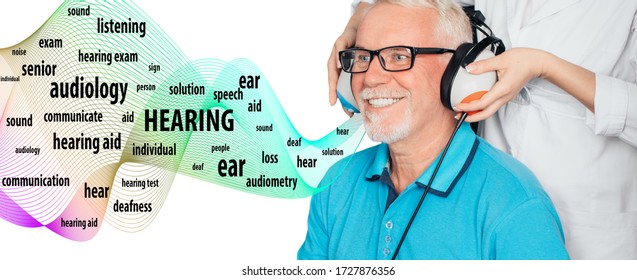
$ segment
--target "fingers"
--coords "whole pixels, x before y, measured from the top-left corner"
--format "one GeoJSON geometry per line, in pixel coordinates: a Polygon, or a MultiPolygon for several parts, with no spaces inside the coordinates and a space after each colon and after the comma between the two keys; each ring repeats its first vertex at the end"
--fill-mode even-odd
{"type": "Polygon", "coordinates": [[[329,101],[332,106],[336,104],[337,96],[336,91],[337,81],[338,83],[339,71],[340,65],[337,66],[336,62],[334,61],[338,59],[336,45],[333,49],[331,54],[328,60],[328,77],[329,97],[329,101]]]}
{"type": "Polygon", "coordinates": [[[484,120],[490,117],[496,113],[500,107],[507,103],[505,102],[501,102],[501,100],[498,100],[498,101],[488,106],[483,110],[470,115],[464,120],[467,122],[475,122],[484,120]]]}
{"type": "Polygon", "coordinates": [[[467,112],[482,111],[496,100],[500,98],[499,93],[497,87],[495,87],[499,84],[496,83],[493,88],[479,99],[473,101],[469,103],[461,103],[456,105],[454,109],[463,112],[467,112]]]}
{"type": "Polygon", "coordinates": [[[333,46],[332,51],[328,60],[328,72],[329,94],[329,101],[332,106],[336,104],[337,97],[336,90],[339,75],[341,67],[338,55],[339,51],[343,50],[348,47],[348,42],[345,35],[341,35],[335,42],[333,46]]]}
{"type": "Polygon", "coordinates": [[[347,110],[343,107],[341,107],[343,111],[346,115],[351,118],[354,114],[353,112],[347,110]]]}
{"type": "Polygon", "coordinates": [[[471,63],[466,68],[469,73],[474,74],[480,74],[491,71],[497,71],[498,76],[498,80],[489,91],[481,99],[468,103],[458,104],[453,110],[464,112],[469,112],[480,111],[465,119],[471,122],[485,119],[494,114],[500,108],[515,97],[524,85],[531,79],[541,75],[542,64],[541,53],[536,50],[520,48],[514,48],[494,57],[471,63]]]}
{"type": "Polygon", "coordinates": [[[491,71],[498,70],[499,70],[499,66],[501,65],[501,59],[502,55],[498,56],[497,56],[482,60],[478,61],[475,61],[466,66],[465,68],[469,73],[474,74],[480,74],[491,71]]]}
{"type": "Polygon", "coordinates": [[[476,112],[467,117],[466,122],[473,122],[483,120],[495,114],[499,108],[503,106],[516,95],[511,93],[510,87],[500,82],[498,82],[493,86],[491,90],[484,95],[481,99],[468,103],[463,103],[457,104],[453,109],[460,112],[476,112]]]}

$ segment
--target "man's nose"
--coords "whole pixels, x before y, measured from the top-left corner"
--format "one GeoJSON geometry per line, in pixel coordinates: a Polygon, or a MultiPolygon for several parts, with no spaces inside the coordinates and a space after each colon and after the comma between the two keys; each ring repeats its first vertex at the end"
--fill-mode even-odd
{"type": "Polygon", "coordinates": [[[365,87],[374,87],[388,82],[391,73],[390,73],[384,69],[381,64],[381,58],[378,56],[371,60],[368,70],[365,73],[364,83],[365,87]]]}

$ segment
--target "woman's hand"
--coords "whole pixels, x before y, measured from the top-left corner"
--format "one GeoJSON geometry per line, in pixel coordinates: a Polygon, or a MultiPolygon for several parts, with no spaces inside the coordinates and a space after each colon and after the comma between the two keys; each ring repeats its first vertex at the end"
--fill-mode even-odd
{"type": "Polygon", "coordinates": [[[470,112],[477,111],[477,113],[467,117],[466,121],[473,122],[483,120],[491,116],[501,107],[514,98],[518,93],[527,83],[530,80],[537,77],[542,77],[544,64],[547,57],[548,53],[540,50],[527,48],[514,48],[504,52],[497,56],[485,60],[477,61],[467,65],[466,70],[472,74],[480,74],[491,71],[497,71],[498,80],[494,85],[481,99],[468,103],[463,103],[456,105],[455,110],[463,112],[470,112]]]}
{"type": "Polygon", "coordinates": [[[481,121],[491,116],[500,108],[515,97],[526,84],[530,80],[534,78],[543,78],[556,85],[574,97],[593,113],[594,111],[595,81],[595,74],[588,70],[577,65],[573,64],[545,51],[529,48],[512,48],[497,56],[469,64],[466,68],[471,74],[479,74],[490,71],[496,71],[499,79],[494,85],[481,99],[471,102],[456,105],[455,110],[461,112],[480,111],[468,117],[465,121],[472,122],[481,121]]]}
{"type": "MultiPolygon", "coordinates": [[[[354,46],[357,34],[358,26],[371,4],[364,2],[359,2],[354,13],[348,22],[342,34],[337,39],[335,42],[327,64],[328,72],[329,94],[329,99],[330,105],[335,105],[337,100],[336,87],[341,67],[338,54],[341,50],[354,46]]],[[[351,117],[354,114],[342,108],[344,112],[351,117]]]]}
{"type": "MultiPolygon", "coordinates": [[[[328,70],[329,94],[329,101],[332,106],[336,104],[337,97],[336,90],[337,83],[340,73],[341,67],[338,55],[340,51],[352,46],[353,46],[356,38],[356,29],[350,28],[346,28],[342,34],[338,37],[334,44],[330,57],[329,57],[327,66],[328,70]]],[[[353,113],[344,110],[350,117],[353,113]]]]}

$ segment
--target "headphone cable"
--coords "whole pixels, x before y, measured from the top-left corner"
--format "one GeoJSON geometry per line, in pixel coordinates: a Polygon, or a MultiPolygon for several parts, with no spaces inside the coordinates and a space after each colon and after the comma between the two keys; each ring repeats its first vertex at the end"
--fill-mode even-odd
{"type": "Polygon", "coordinates": [[[428,183],[425,188],[424,192],[421,197],[407,225],[405,230],[402,235],[392,258],[392,260],[395,260],[401,248],[407,234],[417,214],[418,213],[431,186],[442,163],[454,137],[461,125],[467,117],[467,113],[465,111],[459,119],[445,147],[442,152],[440,159],[437,164],[428,183]]]}

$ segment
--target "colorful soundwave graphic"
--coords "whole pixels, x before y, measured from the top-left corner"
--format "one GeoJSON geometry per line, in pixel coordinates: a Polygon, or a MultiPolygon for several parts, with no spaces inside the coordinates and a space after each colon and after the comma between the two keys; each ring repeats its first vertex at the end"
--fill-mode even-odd
{"type": "Polygon", "coordinates": [[[123,231],[136,232],[148,226],[158,214],[171,188],[175,174],[179,173],[210,183],[210,187],[222,186],[263,196],[286,198],[306,197],[322,190],[317,187],[323,175],[331,165],[355,152],[365,132],[360,117],[350,119],[319,140],[306,139],[294,128],[280,104],[264,73],[248,59],[238,59],[228,62],[212,58],[190,61],[152,19],[131,2],[69,2],[63,3],[35,33],[17,45],[0,50],[0,85],[2,122],[0,132],[0,217],[19,226],[47,228],[66,238],[79,241],[92,239],[104,222],[123,231]]]}

